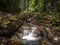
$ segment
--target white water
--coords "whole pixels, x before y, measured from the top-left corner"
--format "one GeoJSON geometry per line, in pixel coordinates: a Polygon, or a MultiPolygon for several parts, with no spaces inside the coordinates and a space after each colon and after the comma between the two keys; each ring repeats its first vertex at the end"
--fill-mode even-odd
{"type": "Polygon", "coordinates": [[[34,31],[38,28],[35,26],[30,27],[30,29],[28,29],[28,26],[24,27],[24,31],[23,32],[24,33],[24,36],[21,38],[30,41],[32,40],[33,41],[33,40],[38,40],[38,38],[36,37],[38,35],[34,34],[34,31]],[[25,29],[26,28],[26,29],[25,29]]]}

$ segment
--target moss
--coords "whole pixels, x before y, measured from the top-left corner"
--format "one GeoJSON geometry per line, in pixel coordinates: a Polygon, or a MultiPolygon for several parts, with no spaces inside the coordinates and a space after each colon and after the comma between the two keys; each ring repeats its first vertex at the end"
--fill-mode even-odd
{"type": "Polygon", "coordinates": [[[10,16],[10,20],[17,20],[16,16],[12,16],[11,18],[10,16]]]}
{"type": "Polygon", "coordinates": [[[11,22],[8,20],[2,20],[2,23],[5,24],[9,24],[11,22]]]}

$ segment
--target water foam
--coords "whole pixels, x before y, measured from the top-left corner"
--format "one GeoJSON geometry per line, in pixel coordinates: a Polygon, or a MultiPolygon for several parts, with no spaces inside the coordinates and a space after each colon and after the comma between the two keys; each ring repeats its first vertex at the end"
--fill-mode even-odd
{"type": "MultiPolygon", "coordinates": [[[[24,31],[24,37],[23,35],[22,39],[29,40],[38,40],[38,39],[34,33],[33,32],[38,28],[36,26],[32,26],[31,28],[31,32],[29,31],[28,30],[30,29],[26,30],[25,28],[24,31]],[[34,35],[35,35],[35,36],[34,37],[34,35]]],[[[28,29],[28,25],[27,27],[28,29]]]]}

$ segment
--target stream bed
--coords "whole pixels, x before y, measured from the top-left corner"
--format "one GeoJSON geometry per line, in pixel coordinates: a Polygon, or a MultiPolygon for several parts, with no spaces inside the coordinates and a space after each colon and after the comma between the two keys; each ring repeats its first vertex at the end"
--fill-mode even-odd
{"type": "Polygon", "coordinates": [[[22,40],[23,45],[39,45],[40,44],[38,40],[30,41],[26,40],[22,40]]]}
{"type": "Polygon", "coordinates": [[[23,34],[22,41],[23,45],[39,45],[39,36],[38,38],[36,34],[34,34],[34,31],[36,31],[37,27],[38,26],[33,25],[34,26],[23,26],[23,34]]]}

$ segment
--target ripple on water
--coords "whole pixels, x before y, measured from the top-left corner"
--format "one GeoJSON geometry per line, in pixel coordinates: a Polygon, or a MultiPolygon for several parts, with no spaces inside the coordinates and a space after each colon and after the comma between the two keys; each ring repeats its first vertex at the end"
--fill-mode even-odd
{"type": "Polygon", "coordinates": [[[31,41],[30,39],[30,41],[26,40],[22,40],[23,45],[39,45],[40,44],[38,40],[31,41]]]}

